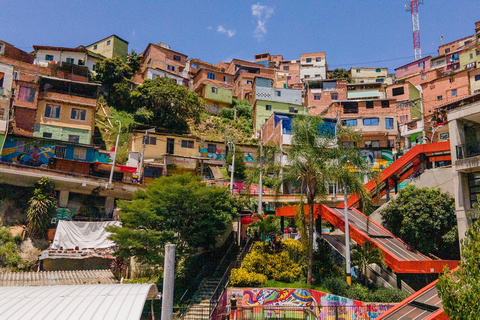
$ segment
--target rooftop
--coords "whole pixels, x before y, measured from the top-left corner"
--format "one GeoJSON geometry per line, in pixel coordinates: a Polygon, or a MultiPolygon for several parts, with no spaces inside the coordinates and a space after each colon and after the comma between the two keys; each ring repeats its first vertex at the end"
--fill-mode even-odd
{"type": "Polygon", "coordinates": [[[30,272],[10,272],[0,273],[0,287],[19,286],[41,286],[64,285],[76,285],[99,284],[113,284],[118,283],[113,274],[110,270],[80,270],[78,271],[52,271],[30,272]]]}

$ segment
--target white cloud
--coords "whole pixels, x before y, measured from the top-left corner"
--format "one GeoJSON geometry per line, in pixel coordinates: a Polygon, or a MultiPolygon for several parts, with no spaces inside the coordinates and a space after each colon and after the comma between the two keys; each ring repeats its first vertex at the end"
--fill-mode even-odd
{"type": "Polygon", "coordinates": [[[217,28],[217,32],[224,34],[225,34],[229,37],[233,37],[235,34],[235,30],[230,30],[226,29],[222,26],[219,25],[217,28]]]}
{"type": "Polygon", "coordinates": [[[267,33],[266,24],[268,20],[274,13],[274,7],[264,6],[259,3],[255,4],[254,3],[251,7],[252,12],[252,16],[256,18],[257,22],[257,25],[254,31],[254,36],[260,41],[264,38],[267,33]]]}

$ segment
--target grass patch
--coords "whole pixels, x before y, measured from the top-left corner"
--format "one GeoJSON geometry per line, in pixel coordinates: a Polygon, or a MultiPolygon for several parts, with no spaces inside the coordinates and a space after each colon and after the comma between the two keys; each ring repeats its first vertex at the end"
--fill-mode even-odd
{"type": "Polygon", "coordinates": [[[310,289],[320,291],[327,293],[331,293],[327,288],[319,286],[312,285],[308,285],[304,282],[300,281],[289,283],[279,281],[271,280],[267,280],[267,281],[263,287],[268,288],[285,288],[306,289],[310,289]]]}

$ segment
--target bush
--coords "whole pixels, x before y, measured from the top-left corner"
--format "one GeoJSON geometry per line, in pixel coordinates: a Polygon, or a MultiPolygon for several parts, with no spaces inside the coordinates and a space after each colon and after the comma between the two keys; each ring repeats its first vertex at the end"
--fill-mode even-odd
{"type": "Polygon", "coordinates": [[[374,291],[370,296],[369,302],[391,302],[393,303],[402,301],[408,297],[408,293],[405,292],[395,288],[389,288],[381,287],[374,291]]]}
{"type": "Polygon", "coordinates": [[[238,269],[232,269],[230,280],[230,285],[240,287],[256,287],[261,286],[266,283],[267,277],[261,274],[253,272],[249,272],[243,268],[238,269]]]}
{"type": "Polygon", "coordinates": [[[219,117],[228,119],[233,120],[234,116],[234,109],[232,108],[221,108],[218,113],[218,115],[219,117]]]}
{"type": "Polygon", "coordinates": [[[306,260],[307,256],[307,251],[304,247],[299,241],[292,239],[284,239],[286,240],[282,240],[282,244],[284,247],[284,249],[288,254],[291,260],[298,264],[301,264],[306,260]]]}

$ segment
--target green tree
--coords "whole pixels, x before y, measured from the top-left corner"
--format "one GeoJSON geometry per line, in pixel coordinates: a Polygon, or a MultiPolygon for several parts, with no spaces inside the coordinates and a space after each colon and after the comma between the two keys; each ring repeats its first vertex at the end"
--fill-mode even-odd
{"type": "Polygon", "coordinates": [[[335,68],[330,75],[330,78],[333,79],[347,79],[348,82],[351,82],[350,74],[348,70],[341,68],[335,68]]]}
{"type": "Polygon", "coordinates": [[[123,82],[127,79],[131,79],[133,75],[132,69],[124,62],[118,57],[115,57],[110,59],[106,59],[100,62],[95,68],[96,73],[95,80],[103,84],[108,93],[108,99],[109,104],[113,104],[112,103],[111,97],[113,97],[115,93],[115,84],[119,84],[123,82]]]}
{"type": "Polygon", "coordinates": [[[208,187],[196,177],[187,174],[159,178],[147,185],[147,190],[137,190],[131,202],[123,201],[119,202],[122,227],[112,227],[108,229],[114,233],[110,237],[119,245],[118,256],[125,258],[135,257],[139,262],[150,265],[159,265],[163,263],[162,254],[165,243],[170,242],[176,244],[176,253],[180,258],[201,248],[212,248],[215,244],[217,236],[223,234],[226,230],[236,212],[233,199],[225,188],[213,186],[208,187]]]}
{"type": "Polygon", "coordinates": [[[431,253],[445,259],[451,259],[456,260],[459,256],[458,234],[455,211],[454,199],[437,188],[417,188],[412,185],[410,185],[400,191],[398,197],[390,201],[386,208],[381,212],[384,223],[389,230],[396,236],[400,237],[412,247],[425,254],[431,253]]]}
{"type": "Polygon", "coordinates": [[[145,114],[143,121],[145,125],[150,125],[180,132],[188,131],[188,126],[187,121],[191,120],[195,123],[199,122],[201,112],[205,110],[204,103],[196,93],[190,91],[185,87],[177,84],[175,80],[164,77],[158,77],[152,80],[148,79],[144,80],[144,83],[133,90],[130,97],[133,110],[145,114]]]}
{"type": "Polygon", "coordinates": [[[475,319],[480,319],[480,222],[478,219],[467,232],[466,237],[462,242],[462,249],[461,253],[462,259],[459,265],[459,269],[452,272],[446,269],[436,285],[445,312],[452,320],[475,319]]]}
{"type": "Polygon", "coordinates": [[[55,195],[54,186],[49,178],[43,177],[37,183],[32,197],[29,201],[29,206],[27,212],[27,233],[33,237],[37,236],[41,237],[45,237],[48,226],[52,218],[55,214],[57,206],[57,201],[55,195]]]}
{"type": "Polygon", "coordinates": [[[0,269],[4,268],[16,270],[23,262],[18,252],[19,247],[15,240],[12,236],[9,228],[0,225],[0,269]]]}
{"type": "Polygon", "coordinates": [[[383,268],[385,267],[385,263],[384,263],[382,251],[378,248],[374,246],[372,242],[368,241],[361,246],[357,244],[352,249],[352,265],[358,267],[364,276],[365,286],[367,286],[368,280],[366,272],[367,272],[367,267],[371,264],[376,264],[383,268]]]}
{"type": "Polygon", "coordinates": [[[127,55],[126,63],[130,68],[131,69],[133,74],[135,74],[140,68],[140,58],[135,50],[132,49],[130,53],[128,54],[127,55]]]}
{"type": "MultiPolygon", "coordinates": [[[[238,179],[242,180],[246,178],[246,168],[245,157],[243,153],[240,148],[236,145],[235,156],[235,161],[234,166],[235,164],[234,173],[234,179],[238,179]]],[[[232,163],[232,154],[234,153],[229,151],[226,158],[226,162],[229,167],[232,163]]]]}
{"type": "Polygon", "coordinates": [[[266,240],[267,236],[278,233],[278,227],[276,221],[276,216],[272,215],[268,215],[264,216],[257,213],[253,215],[256,221],[252,223],[251,228],[255,230],[259,233],[260,233],[262,243],[265,248],[266,240]]]}

